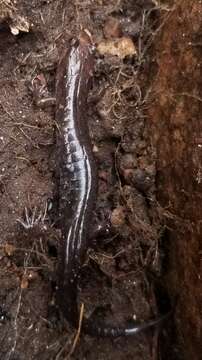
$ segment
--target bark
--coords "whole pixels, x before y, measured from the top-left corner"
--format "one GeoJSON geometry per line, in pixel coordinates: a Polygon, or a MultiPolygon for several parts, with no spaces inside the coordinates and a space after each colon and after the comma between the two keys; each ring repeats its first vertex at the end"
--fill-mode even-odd
{"type": "Polygon", "coordinates": [[[202,47],[202,3],[198,1],[180,1],[175,8],[169,15],[156,43],[158,70],[154,83],[153,93],[155,94],[155,100],[149,108],[149,118],[152,124],[151,138],[157,149],[157,187],[158,199],[166,214],[171,218],[167,223],[169,227],[168,236],[165,240],[168,251],[168,260],[166,264],[165,282],[171,297],[179,295],[175,316],[175,323],[177,331],[177,341],[185,360],[199,359],[201,355],[202,303],[201,268],[202,207],[202,121],[201,116],[202,112],[202,80],[201,69],[202,47]]]}

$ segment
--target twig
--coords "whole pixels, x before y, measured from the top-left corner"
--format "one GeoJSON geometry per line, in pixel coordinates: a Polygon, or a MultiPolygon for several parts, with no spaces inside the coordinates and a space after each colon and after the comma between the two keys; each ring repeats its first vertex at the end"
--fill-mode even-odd
{"type": "Polygon", "coordinates": [[[72,355],[75,350],[76,346],[78,342],[81,331],[82,324],[84,312],[84,303],[82,303],[81,306],[79,320],[79,324],[77,332],[73,342],[72,348],[71,348],[70,352],[67,357],[66,360],[68,360],[71,355],[72,355]]]}
{"type": "MultiPolygon", "coordinates": [[[[34,254],[38,256],[39,257],[43,258],[47,266],[47,267],[52,269],[52,263],[49,259],[45,254],[46,253],[43,253],[33,249],[33,246],[32,249],[25,248],[19,247],[14,247],[14,251],[19,252],[17,251],[31,254],[34,254]]],[[[27,265],[27,269],[34,269],[43,268],[41,267],[36,267],[38,266],[32,267],[34,266],[30,267],[32,266],[28,267],[27,265]]],[[[0,248],[5,250],[6,248],[6,246],[0,244],[0,248]]]]}
{"type": "Polygon", "coordinates": [[[15,123],[7,124],[7,126],[22,126],[32,128],[39,130],[39,127],[34,125],[27,124],[23,122],[13,122],[15,123]]]}
{"type": "MultiPolygon", "coordinates": [[[[67,356],[63,359],[67,360],[69,359],[75,350],[76,345],[79,339],[83,319],[84,311],[84,305],[82,302],[81,307],[79,319],[79,325],[75,336],[73,342],[71,349],[67,356]]],[[[68,343],[64,343],[66,344],[61,348],[56,357],[55,360],[59,360],[61,355],[62,355],[65,350],[66,350],[68,343]]]]}

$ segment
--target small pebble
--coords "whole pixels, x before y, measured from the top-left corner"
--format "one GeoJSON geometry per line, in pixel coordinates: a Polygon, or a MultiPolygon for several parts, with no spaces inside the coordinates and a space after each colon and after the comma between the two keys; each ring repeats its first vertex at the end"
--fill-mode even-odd
{"type": "Polygon", "coordinates": [[[98,153],[99,151],[98,147],[94,144],[93,147],[93,151],[94,153],[98,153]]]}

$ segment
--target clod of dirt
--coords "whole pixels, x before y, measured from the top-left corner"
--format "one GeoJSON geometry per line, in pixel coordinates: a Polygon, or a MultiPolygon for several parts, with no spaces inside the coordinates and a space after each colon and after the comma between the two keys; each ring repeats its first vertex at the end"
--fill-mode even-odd
{"type": "Polygon", "coordinates": [[[118,206],[120,207],[115,208],[112,213],[111,216],[111,222],[112,226],[113,226],[117,228],[121,227],[123,225],[125,221],[125,217],[124,208],[122,206],[118,206]]]}
{"type": "Polygon", "coordinates": [[[119,138],[123,135],[124,131],[124,125],[123,120],[122,122],[120,118],[114,116],[112,112],[113,104],[113,89],[107,89],[104,94],[103,96],[97,104],[97,110],[98,114],[102,120],[102,124],[104,129],[104,132],[103,137],[114,137],[119,138]]]}
{"type": "Polygon", "coordinates": [[[138,169],[140,168],[135,169],[129,168],[130,169],[124,168],[122,170],[121,168],[121,173],[127,185],[128,184],[133,184],[136,188],[139,191],[145,193],[152,187],[154,179],[154,176],[147,171],[143,169],[138,169]]]}
{"type": "Polygon", "coordinates": [[[104,29],[103,28],[104,35],[106,39],[118,38],[122,36],[122,30],[121,25],[118,19],[111,17],[105,22],[104,29]]]}
{"type": "Polygon", "coordinates": [[[137,160],[133,154],[131,153],[126,153],[128,154],[124,154],[120,159],[119,168],[120,173],[125,181],[126,184],[131,184],[131,182],[133,178],[134,169],[137,167],[137,160]]]}
{"type": "Polygon", "coordinates": [[[120,168],[121,170],[126,169],[132,169],[136,167],[137,165],[137,161],[135,157],[132,153],[127,153],[123,155],[120,160],[120,168]]]}
{"type": "Polygon", "coordinates": [[[123,59],[128,56],[132,56],[137,54],[137,51],[133,42],[131,38],[127,37],[121,37],[123,38],[112,40],[104,40],[99,43],[97,47],[98,52],[102,55],[108,55],[117,56],[122,59],[123,59]]]}
{"type": "Polygon", "coordinates": [[[0,24],[5,23],[9,25],[12,34],[14,35],[18,35],[20,31],[23,32],[29,32],[30,25],[28,21],[23,15],[19,14],[19,11],[15,5],[15,1],[13,0],[2,0],[0,4],[0,24]]]}
{"type": "Polygon", "coordinates": [[[121,173],[122,173],[123,178],[126,184],[129,185],[133,182],[132,181],[134,170],[132,169],[123,169],[121,173]]]}
{"type": "Polygon", "coordinates": [[[138,20],[132,21],[130,17],[126,18],[127,17],[123,17],[120,21],[121,26],[122,30],[122,33],[125,35],[133,37],[137,37],[140,33],[141,29],[141,20],[140,18],[136,19],[138,20]]]}

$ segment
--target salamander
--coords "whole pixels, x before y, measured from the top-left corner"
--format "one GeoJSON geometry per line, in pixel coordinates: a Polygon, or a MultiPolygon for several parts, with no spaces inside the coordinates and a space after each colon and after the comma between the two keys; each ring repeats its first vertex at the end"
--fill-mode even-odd
{"type": "MultiPolygon", "coordinates": [[[[61,235],[61,239],[59,247],[57,299],[57,303],[62,314],[66,320],[70,322],[76,327],[78,326],[79,316],[77,301],[77,287],[78,279],[89,245],[89,235],[91,231],[92,216],[97,196],[98,180],[96,163],[93,155],[92,146],[89,135],[88,125],[86,115],[88,93],[90,88],[90,79],[92,78],[94,66],[94,60],[93,45],[88,34],[83,31],[78,38],[71,41],[71,45],[66,48],[63,52],[58,65],[56,77],[56,120],[58,128],[57,136],[57,140],[59,176],[59,212],[61,235]]],[[[96,336],[110,336],[114,337],[122,335],[132,335],[158,324],[164,319],[164,315],[158,318],[139,325],[125,326],[109,326],[102,323],[101,324],[84,318],[82,325],[82,330],[91,335],[96,336]]]]}

